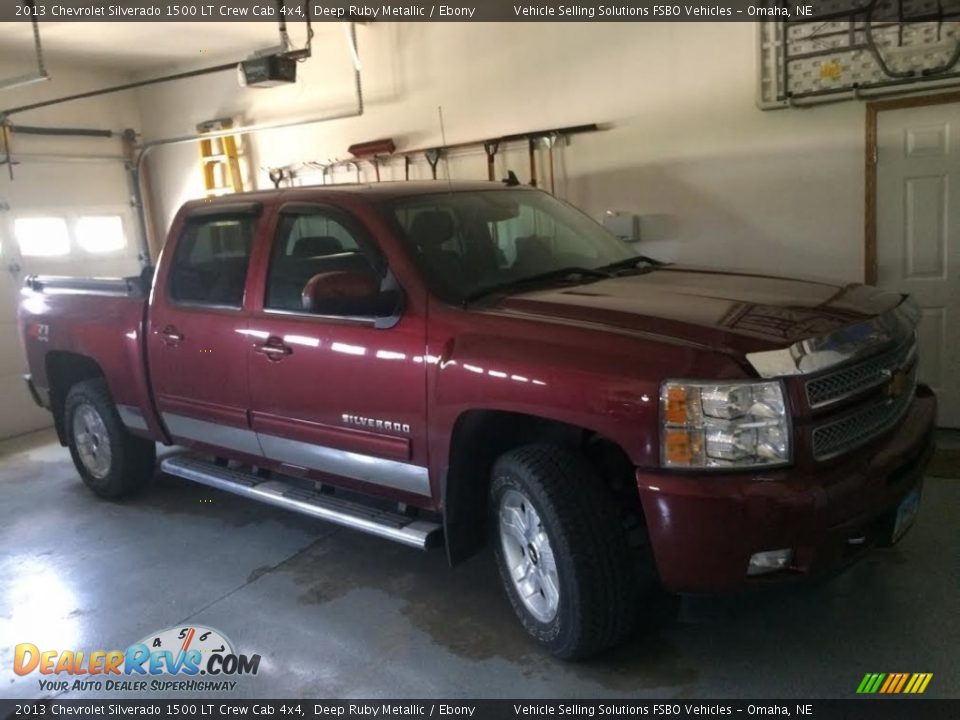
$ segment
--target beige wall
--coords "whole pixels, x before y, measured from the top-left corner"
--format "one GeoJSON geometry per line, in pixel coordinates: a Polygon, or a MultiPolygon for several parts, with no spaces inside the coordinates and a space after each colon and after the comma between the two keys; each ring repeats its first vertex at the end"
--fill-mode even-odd
{"type": "MultiPolygon", "coordinates": [[[[844,280],[862,278],[863,106],[854,102],[803,110],[762,112],[755,107],[755,26],[748,23],[613,24],[413,24],[379,23],[358,27],[367,109],[365,117],[261,134],[253,140],[257,166],[345,157],[349,144],[389,136],[402,148],[441,142],[436,107],[443,106],[448,143],[531,130],[593,122],[611,123],[609,131],[577,137],[557,154],[558,193],[598,217],[606,208],[644,213],[646,238],[674,240],[681,261],[844,280]]],[[[323,25],[311,60],[302,66],[297,86],[266,90],[239,90],[231,72],[139,91],[146,137],[155,138],[189,132],[199,120],[242,114],[254,123],[348,110],[352,101],[350,62],[340,25],[323,25]]],[[[153,161],[160,222],[165,225],[181,202],[201,193],[196,148],[192,145],[159,150],[153,161]]],[[[486,177],[483,156],[478,153],[451,161],[452,177],[486,177]]],[[[508,166],[528,178],[526,154],[519,148],[498,161],[498,173],[508,166]]],[[[414,175],[428,178],[427,164],[419,162],[414,175]]]]}

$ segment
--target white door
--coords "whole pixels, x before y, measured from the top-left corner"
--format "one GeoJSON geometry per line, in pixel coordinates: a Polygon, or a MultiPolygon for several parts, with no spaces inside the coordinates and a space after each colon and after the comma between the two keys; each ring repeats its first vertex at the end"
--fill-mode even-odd
{"type": "Polygon", "coordinates": [[[911,294],[923,310],[919,327],[920,345],[920,378],[935,389],[940,403],[939,425],[960,429],[960,103],[881,112],[878,116],[877,217],[878,286],[911,294]]]}

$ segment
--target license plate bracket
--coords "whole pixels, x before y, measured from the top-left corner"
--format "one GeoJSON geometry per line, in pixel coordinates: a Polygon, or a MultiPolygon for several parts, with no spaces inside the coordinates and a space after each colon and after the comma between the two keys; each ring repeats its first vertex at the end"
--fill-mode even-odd
{"type": "Polygon", "coordinates": [[[896,511],[891,539],[891,543],[895,544],[902,538],[915,522],[919,509],[921,497],[921,488],[918,486],[909,492],[900,503],[896,511]]]}

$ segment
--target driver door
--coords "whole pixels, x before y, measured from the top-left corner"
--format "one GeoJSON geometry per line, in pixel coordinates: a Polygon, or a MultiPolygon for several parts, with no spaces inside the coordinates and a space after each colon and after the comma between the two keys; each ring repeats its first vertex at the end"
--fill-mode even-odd
{"type": "Polygon", "coordinates": [[[393,281],[389,270],[370,234],[356,217],[331,206],[298,204],[282,208],[276,224],[271,251],[248,328],[251,424],[267,457],[283,466],[284,471],[395,498],[398,491],[421,500],[432,495],[427,469],[425,387],[425,319],[410,309],[389,321],[368,315],[369,302],[354,309],[340,305],[337,313],[318,314],[303,310],[302,292],[310,278],[326,272],[357,271],[375,273],[386,288],[393,281]]]}

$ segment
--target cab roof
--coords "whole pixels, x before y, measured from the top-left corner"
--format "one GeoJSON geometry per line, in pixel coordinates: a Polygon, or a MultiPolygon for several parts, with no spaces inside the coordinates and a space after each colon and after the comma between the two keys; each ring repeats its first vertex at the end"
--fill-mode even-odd
{"type": "Polygon", "coordinates": [[[507,186],[501,182],[491,181],[439,180],[395,181],[387,181],[370,183],[316,185],[232,194],[190,201],[185,204],[185,208],[195,209],[248,202],[269,202],[277,200],[308,200],[312,198],[320,199],[334,195],[346,195],[382,200],[450,192],[492,191],[509,189],[516,190],[536,190],[532,187],[523,185],[507,186]]]}

